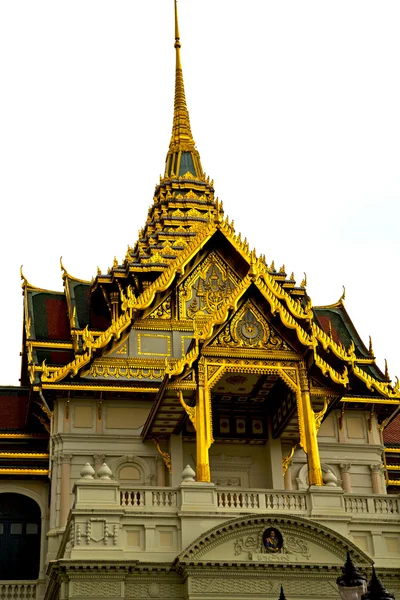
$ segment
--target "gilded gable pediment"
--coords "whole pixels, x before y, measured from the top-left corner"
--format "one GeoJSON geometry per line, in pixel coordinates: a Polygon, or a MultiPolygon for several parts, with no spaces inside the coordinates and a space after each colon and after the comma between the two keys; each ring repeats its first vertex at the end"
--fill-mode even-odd
{"type": "Polygon", "coordinates": [[[244,304],[230,320],[214,339],[210,345],[216,347],[230,347],[258,349],[266,350],[285,351],[291,350],[285,341],[270,324],[251,300],[247,300],[244,304]]]}
{"type": "Polygon", "coordinates": [[[204,315],[206,317],[218,310],[226,299],[240,282],[240,278],[236,274],[216,251],[212,251],[205,258],[188,276],[179,288],[179,308],[180,318],[187,319],[199,318],[204,315]]]}

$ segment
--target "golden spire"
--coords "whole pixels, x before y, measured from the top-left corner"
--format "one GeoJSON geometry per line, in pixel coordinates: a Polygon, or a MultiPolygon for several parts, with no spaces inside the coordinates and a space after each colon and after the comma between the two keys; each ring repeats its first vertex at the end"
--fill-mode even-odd
{"type": "Polygon", "coordinates": [[[172,132],[170,144],[166,160],[166,166],[165,175],[170,177],[175,175],[181,177],[188,173],[201,179],[203,175],[199,154],[195,147],[195,142],[192,135],[190,124],[189,114],[186,101],[180,51],[181,47],[178,16],[177,0],[174,0],[175,16],[175,36],[176,64],[175,87],[174,111],[172,132]]]}

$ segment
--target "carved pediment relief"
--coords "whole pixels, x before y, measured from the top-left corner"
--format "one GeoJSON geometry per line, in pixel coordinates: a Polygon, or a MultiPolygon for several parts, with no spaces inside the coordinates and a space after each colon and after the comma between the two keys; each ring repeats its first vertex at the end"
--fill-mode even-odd
{"type": "Polygon", "coordinates": [[[342,565],[345,561],[347,550],[350,549],[357,563],[367,565],[371,562],[368,556],[347,539],[334,531],[324,526],[300,517],[290,517],[279,514],[272,514],[232,519],[205,533],[189,546],[179,557],[179,561],[184,562],[188,561],[203,562],[239,561],[285,563],[301,563],[313,565],[331,564],[342,565]]]}
{"type": "Polygon", "coordinates": [[[217,252],[213,251],[201,262],[185,280],[179,288],[179,302],[180,318],[192,318],[210,315],[220,308],[227,296],[231,294],[240,280],[238,276],[227,265],[217,252]]]}
{"type": "Polygon", "coordinates": [[[168,296],[168,298],[147,315],[147,318],[156,319],[171,319],[172,317],[171,300],[171,296],[168,296]]]}
{"type": "Polygon", "coordinates": [[[252,301],[248,300],[238,311],[224,328],[212,342],[212,346],[228,347],[257,348],[266,350],[285,351],[290,350],[289,346],[278,334],[256,307],[252,301]]]}

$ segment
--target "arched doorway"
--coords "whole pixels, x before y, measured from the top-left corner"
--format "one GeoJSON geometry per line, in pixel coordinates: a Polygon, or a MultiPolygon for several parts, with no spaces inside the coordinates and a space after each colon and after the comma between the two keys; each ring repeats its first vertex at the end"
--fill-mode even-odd
{"type": "Polygon", "coordinates": [[[13,493],[0,493],[0,580],[33,580],[38,578],[39,573],[40,555],[41,517],[39,505],[32,499],[21,494],[13,493]]]}

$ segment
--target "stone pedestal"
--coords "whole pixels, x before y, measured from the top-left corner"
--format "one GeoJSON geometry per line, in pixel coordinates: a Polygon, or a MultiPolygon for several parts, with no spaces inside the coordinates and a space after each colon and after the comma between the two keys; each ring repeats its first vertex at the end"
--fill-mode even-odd
{"type": "Polygon", "coordinates": [[[121,509],[120,500],[119,483],[113,480],[91,479],[93,480],[78,480],[74,486],[73,490],[75,495],[74,509],[79,510],[96,509],[100,510],[105,509],[121,509]]]}
{"type": "Polygon", "coordinates": [[[67,548],[71,559],[96,559],[101,560],[118,559],[123,557],[123,548],[121,544],[121,518],[124,512],[120,504],[120,498],[119,483],[110,479],[81,479],[74,485],[75,501],[74,506],[71,512],[70,548],[67,548]]]}
{"type": "Polygon", "coordinates": [[[215,520],[217,509],[217,496],[215,484],[202,482],[184,482],[180,485],[181,499],[181,507],[180,511],[182,540],[182,548],[184,548],[192,542],[203,533],[215,525],[226,520],[226,516],[221,516],[221,520],[215,520]]]}
{"type": "Polygon", "coordinates": [[[309,490],[309,494],[311,502],[311,517],[318,518],[326,516],[334,516],[345,515],[344,495],[343,488],[323,486],[310,486],[309,490]]]}

